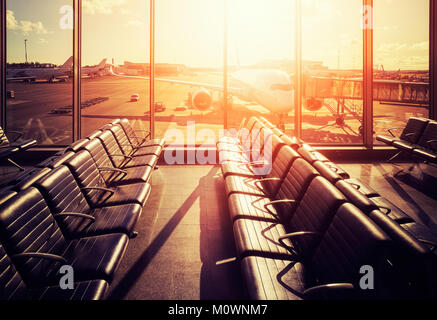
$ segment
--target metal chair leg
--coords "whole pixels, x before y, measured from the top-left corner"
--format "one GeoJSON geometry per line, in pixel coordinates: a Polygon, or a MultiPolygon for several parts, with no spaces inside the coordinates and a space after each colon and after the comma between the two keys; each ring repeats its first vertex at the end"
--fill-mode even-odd
{"type": "Polygon", "coordinates": [[[391,163],[391,162],[402,154],[402,151],[400,151],[397,153],[389,159],[388,160],[387,162],[391,163]]]}

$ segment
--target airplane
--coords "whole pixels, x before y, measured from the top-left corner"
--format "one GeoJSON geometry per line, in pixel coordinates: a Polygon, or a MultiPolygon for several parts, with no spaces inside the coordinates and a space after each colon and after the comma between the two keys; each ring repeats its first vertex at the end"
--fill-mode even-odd
{"type": "MultiPolygon", "coordinates": [[[[230,86],[227,90],[229,94],[250,103],[256,103],[278,118],[278,128],[284,128],[283,120],[294,108],[294,74],[290,75],[283,71],[272,69],[245,69],[234,72],[230,77],[230,86]]],[[[303,109],[312,112],[317,112],[325,107],[335,119],[334,124],[344,129],[348,127],[345,121],[348,115],[362,123],[362,117],[346,104],[346,100],[362,100],[362,89],[363,81],[362,77],[352,77],[346,78],[315,76],[305,73],[304,78],[304,90],[303,109]],[[332,101],[336,101],[336,106],[332,106],[332,101]]],[[[391,80],[374,80],[374,100],[383,102],[402,103],[423,106],[426,102],[426,98],[429,94],[429,84],[425,83],[410,82],[391,80]]],[[[213,100],[211,90],[224,92],[223,86],[189,81],[159,78],[155,78],[155,81],[201,88],[191,96],[192,106],[201,111],[208,111],[212,106],[213,100]]],[[[131,76],[115,73],[111,64],[110,73],[114,76],[127,78],[150,79],[143,76],[131,76]]],[[[352,130],[353,134],[358,134],[352,130]]]]}
{"type": "Polygon", "coordinates": [[[106,66],[107,59],[103,59],[97,66],[91,67],[82,67],[81,72],[83,77],[84,76],[88,76],[92,77],[100,75],[100,72],[104,70],[106,66]]]}
{"type": "Polygon", "coordinates": [[[19,81],[32,82],[36,81],[38,79],[46,80],[52,83],[55,79],[68,77],[71,73],[73,61],[73,56],[71,56],[63,65],[58,68],[33,68],[11,69],[7,69],[7,76],[6,78],[7,82],[19,81]]]}

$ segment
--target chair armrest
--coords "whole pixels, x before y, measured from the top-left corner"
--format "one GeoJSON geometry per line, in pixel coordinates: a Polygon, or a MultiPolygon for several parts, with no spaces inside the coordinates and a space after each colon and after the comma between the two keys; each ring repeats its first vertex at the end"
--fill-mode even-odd
{"type": "Polygon", "coordinates": [[[116,168],[102,167],[98,168],[102,173],[102,171],[111,172],[115,172],[127,175],[129,173],[125,170],[120,169],[116,168]]]}
{"type": "Polygon", "coordinates": [[[107,188],[99,187],[86,187],[82,188],[82,190],[99,191],[107,193],[110,193],[112,196],[115,192],[115,191],[111,189],[107,188]]]}
{"type": "Polygon", "coordinates": [[[271,201],[267,203],[264,204],[264,209],[270,214],[279,220],[277,216],[268,208],[276,204],[284,204],[288,203],[295,204],[296,202],[295,200],[287,199],[283,199],[281,200],[277,200],[271,201]]]}
{"type": "Polygon", "coordinates": [[[249,165],[255,167],[262,167],[266,165],[267,164],[269,164],[268,161],[264,160],[257,160],[259,161],[254,161],[247,163],[249,165]]]}
{"type": "Polygon", "coordinates": [[[38,259],[54,261],[55,262],[59,262],[63,264],[68,264],[68,262],[64,257],[57,255],[45,253],[40,253],[28,252],[30,253],[25,253],[17,254],[12,256],[13,259],[25,259],[34,258],[38,259]]]}
{"type": "Polygon", "coordinates": [[[396,137],[395,133],[394,135],[392,131],[402,129],[398,127],[396,128],[391,128],[386,130],[390,133],[390,134],[392,137],[396,137]]]}
{"type": "Polygon", "coordinates": [[[342,291],[346,293],[348,292],[355,291],[355,286],[351,283],[335,283],[331,284],[328,284],[316,286],[308,289],[304,291],[304,297],[307,299],[314,299],[321,298],[323,295],[333,293],[338,293],[342,291]]]}
{"type": "Polygon", "coordinates": [[[336,173],[338,173],[339,169],[339,168],[329,163],[324,163],[327,167],[336,173]]]}
{"type": "Polygon", "coordinates": [[[262,182],[266,182],[283,181],[279,178],[262,178],[264,179],[259,179],[254,182],[255,186],[259,189],[262,190],[262,186],[261,184],[262,182]]]}
{"type": "Polygon", "coordinates": [[[63,213],[54,214],[54,217],[66,217],[70,216],[75,217],[87,219],[91,221],[91,222],[95,222],[96,220],[97,219],[93,216],[86,214],[81,213],[67,212],[61,212],[63,213]]]}
{"type": "Polygon", "coordinates": [[[111,157],[124,157],[126,159],[132,160],[132,157],[130,156],[119,154],[110,154],[111,157]]]}
{"type": "Polygon", "coordinates": [[[383,213],[386,215],[390,214],[392,210],[390,208],[383,206],[378,206],[378,209],[383,213]],[[382,209],[386,211],[384,211],[380,210],[382,209]]]}
{"type": "Polygon", "coordinates": [[[304,231],[300,231],[302,232],[297,232],[284,235],[278,238],[278,242],[285,248],[294,253],[295,253],[294,248],[293,248],[289,246],[285,243],[285,240],[292,240],[298,238],[306,237],[321,238],[323,235],[320,233],[316,232],[304,231]]]}

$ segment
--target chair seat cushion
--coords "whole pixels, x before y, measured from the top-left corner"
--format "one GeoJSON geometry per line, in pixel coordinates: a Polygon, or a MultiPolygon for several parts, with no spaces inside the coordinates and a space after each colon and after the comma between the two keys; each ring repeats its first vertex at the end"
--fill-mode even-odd
{"type": "Polygon", "coordinates": [[[228,199],[229,212],[232,220],[234,221],[241,218],[246,219],[250,219],[266,221],[276,223],[278,219],[274,216],[277,215],[275,207],[270,206],[271,215],[264,207],[265,204],[271,201],[269,198],[261,196],[257,196],[241,194],[232,194],[228,199]]]}
{"type": "Polygon", "coordinates": [[[280,259],[291,260],[293,259],[293,255],[277,241],[279,237],[286,234],[286,232],[282,224],[263,221],[259,221],[250,219],[239,219],[234,222],[233,230],[234,228],[234,235],[237,248],[240,258],[250,256],[255,256],[268,257],[280,259]]]}
{"type": "Polygon", "coordinates": [[[377,135],[376,138],[376,140],[384,143],[391,146],[398,138],[390,136],[381,135],[377,135]]]}
{"type": "Polygon", "coordinates": [[[437,154],[431,151],[432,150],[420,149],[415,149],[413,152],[413,154],[422,158],[426,160],[426,161],[433,162],[433,163],[437,162],[437,154]]]}
{"type": "Polygon", "coordinates": [[[158,160],[158,157],[155,155],[145,155],[147,156],[143,156],[133,157],[134,158],[128,160],[124,163],[122,167],[125,169],[128,168],[140,167],[145,166],[155,167],[158,160]]]}
{"type": "Polygon", "coordinates": [[[50,287],[38,290],[33,290],[32,297],[33,300],[63,301],[79,301],[104,300],[106,296],[109,289],[109,286],[107,282],[103,280],[95,280],[91,281],[88,281],[76,283],[74,285],[74,290],[63,290],[59,287],[50,287]]]}
{"type": "Polygon", "coordinates": [[[377,206],[379,211],[380,211],[392,219],[400,224],[409,223],[414,222],[414,219],[413,219],[406,213],[399,208],[388,200],[382,197],[373,197],[369,200],[377,206]]]}
{"type": "Polygon", "coordinates": [[[132,156],[137,157],[152,155],[155,155],[159,157],[162,151],[162,147],[160,146],[151,146],[147,147],[143,147],[139,148],[133,152],[132,156]]]}
{"type": "Polygon", "coordinates": [[[152,174],[152,167],[148,166],[144,166],[142,167],[136,167],[123,169],[127,171],[127,175],[119,174],[115,174],[109,181],[109,186],[126,185],[140,183],[148,183],[152,174]]]}
{"type": "Polygon", "coordinates": [[[163,147],[165,144],[165,138],[156,138],[158,139],[154,139],[142,142],[140,146],[138,148],[140,149],[145,147],[145,148],[158,146],[163,147]]]}
{"type": "Polygon", "coordinates": [[[151,190],[150,184],[142,183],[140,184],[135,184],[119,186],[115,187],[115,192],[109,199],[107,193],[101,195],[98,199],[95,204],[96,207],[117,206],[127,204],[138,204],[142,207],[144,206],[150,194],[151,190]]]}
{"type": "Polygon", "coordinates": [[[264,188],[259,181],[257,184],[258,178],[253,178],[232,175],[225,178],[225,185],[226,191],[228,196],[235,193],[245,194],[259,196],[269,196],[268,190],[264,188]]]}
{"type": "Polygon", "coordinates": [[[251,166],[246,163],[241,162],[241,163],[229,161],[230,162],[221,163],[221,167],[223,176],[226,177],[232,175],[236,175],[246,177],[257,177],[254,172],[251,166]]]}
{"type": "Polygon", "coordinates": [[[246,281],[248,292],[251,299],[256,300],[302,300],[305,287],[305,271],[303,264],[298,262],[252,256],[244,258],[241,263],[244,277],[246,281]]]}
{"type": "Polygon", "coordinates": [[[87,237],[106,234],[119,233],[125,234],[129,236],[133,233],[134,229],[141,214],[142,208],[139,204],[127,204],[129,205],[124,205],[94,209],[91,214],[96,219],[91,225],[89,220],[85,219],[77,219],[82,221],[77,224],[68,224],[69,227],[68,232],[70,237],[77,238],[87,237]]]}
{"type": "Polygon", "coordinates": [[[125,252],[128,242],[128,237],[123,234],[111,234],[109,235],[105,235],[93,237],[89,237],[76,240],[70,242],[63,255],[71,265],[75,271],[75,280],[81,281],[88,280],[102,279],[111,283],[115,272],[125,252]]]}
{"type": "Polygon", "coordinates": [[[410,152],[412,152],[414,149],[418,147],[418,146],[410,142],[406,141],[395,141],[393,144],[393,146],[403,151],[410,152]]]}
{"type": "Polygon", "coordinates": [[[352,179],[346,179],[345,181],[350,184],[354,187],[360,192],[364,195],[370,198],[373,197],[378,197],[380,196],[378,192],[377,192],[372,188],[368,185],[360,180],[355,178],[350,178],[352,179]]]}

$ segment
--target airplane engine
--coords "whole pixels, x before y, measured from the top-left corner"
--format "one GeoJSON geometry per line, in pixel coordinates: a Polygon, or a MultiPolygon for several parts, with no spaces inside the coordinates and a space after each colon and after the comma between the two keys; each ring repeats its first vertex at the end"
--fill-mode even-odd
{"type": "Polygon", "coordinates": [[[314,112],[319,111],[323,106],[323,102],[325,102],[321,99],[317,99],[313,97],[309,97],[304,99],[304,108],[309,111],[314,112]]]}
{"type": "Polygon", "coordinates": [[[205,111],[211,108],[212,102],[213,101],[212,96],[207,90],[203,89],[200,90],[193,94],[192,99],[192,106],[194,106],[197,110],[201,111],[205,111]]]}

